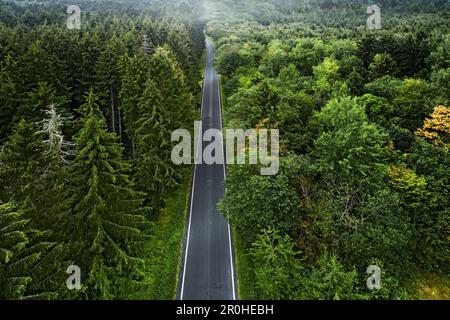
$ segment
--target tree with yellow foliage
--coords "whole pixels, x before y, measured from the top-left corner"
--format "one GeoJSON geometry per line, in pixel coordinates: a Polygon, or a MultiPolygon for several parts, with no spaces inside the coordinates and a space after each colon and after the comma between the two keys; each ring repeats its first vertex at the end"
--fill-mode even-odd
{"type": "Polygon", "coordinates": [[[437,106],[434,111],[430,118],[426,119],[422,128],[416,131],[416,135],[423,137],[437,146],[444,146],[450,149],[450,108],[445,106],[437,106]]]}

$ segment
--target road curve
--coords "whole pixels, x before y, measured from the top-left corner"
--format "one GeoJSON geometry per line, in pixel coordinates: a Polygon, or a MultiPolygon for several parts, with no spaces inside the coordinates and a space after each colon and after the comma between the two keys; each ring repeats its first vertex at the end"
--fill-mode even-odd
{"type": "MultiPolygon", "coordinates": [[[[217,208],[217,202],[224,197],[224,182],[226,178],[226,169],[224,164],[195,164],[193,184],[184,242],[184,248],[181,260],[180,279],[176,297],[181,300],[237,300],[236,278],[233,251],[232,233],[229,225],[217,208]]],[[[205,66],[202,99],[202,132],[213,128],[222,130],[221,103],[219,77],[213,66],[215,51],[214,45],[208,40],[206,41],[207,55],[205,66]]],[[[196,150],[198,155],[210,142],[204,142],[201,149],[196,150]]]]}

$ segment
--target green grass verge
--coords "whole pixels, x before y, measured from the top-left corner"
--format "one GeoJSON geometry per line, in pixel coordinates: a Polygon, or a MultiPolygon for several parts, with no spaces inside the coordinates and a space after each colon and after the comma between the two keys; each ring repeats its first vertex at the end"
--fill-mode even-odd
{"type": "Polygon", "coordinates": [[[178,282],[180,259],[182,252],[182,243],[184,235],[184,230],[192,172],[190,167],[183,175],[183,180],[177,191],[176,191],[167,199],[165,208],[161,212],[159,218],[154,223],[153,236],[146,249],[146,257],[145,282],[142,290],[130,295],[128,299],[145,300],[168,300],[175,299],[178,282]]]}
{"type": "Polygon", "coordinates": [[[248,254],[243,245],[243,240],[237,231],[233,228],[234,241],[235,249],[236,267],[237,277],[238,295],[240,300],[256,300],[254,289],[254,279],[253,268],[251,259],[248,254]]]}

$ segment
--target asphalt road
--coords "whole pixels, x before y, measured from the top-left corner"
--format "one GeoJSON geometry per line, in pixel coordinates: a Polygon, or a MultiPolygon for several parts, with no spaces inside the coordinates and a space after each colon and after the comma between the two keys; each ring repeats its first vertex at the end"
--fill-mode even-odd
{"type": "MultiPolygon", "coordinates": [[[[182,255],[180,277],[178,292],[178,299],[185,300],[237,300],[237,293],[233,251],[232,234],[229,225],[217,208],[217,202],[224,196],[224,181],[226,177],[225,165],[219,164],[195,164],[189,215],[185,234],[184,251],[182,255]]],[[[207,41],[207,54],[203,87],[202,108],[202,124],[203,132],[211,128],[222,129],[221,106],[221,100],[219,86],[219,78],[213,66],[215,48],[211,42],[207,41]]],[[[201,152],[210,142],[202,143],[202,149],[198,148],[197,153],[201,152]]]]}

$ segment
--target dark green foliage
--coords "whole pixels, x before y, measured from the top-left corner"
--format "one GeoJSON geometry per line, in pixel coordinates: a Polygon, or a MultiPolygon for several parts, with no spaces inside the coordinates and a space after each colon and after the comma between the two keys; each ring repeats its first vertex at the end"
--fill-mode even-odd
{"type": "Polygon", "coordinates": [[[386,75],[395,76],[399,73],[396,67],[396,63],[389,53],[382,53],[375,55],[372,63],[368,66],[369,76],[372,80],[386,75]]]}
{"type": "MultiPolygon", "coordinates": [[[[146,218],[151,217],[158,221],[160,211],[166,206],[165,199],[175,191],[180,176],[167,159],[171,131],[180,127],[189,128],[195,114],[195,105],[201,89],[198,85],[200,60],[204,47],[203,22],[198,20],[198,4],[159,1],[97,2],[81,0],[78,4],[82,9],[82,30],[68,30],[64,24],[68,16],[57,1],[42,3],[2,1],[0,8],[0,193],[0,231],[15,230],[11,237],[0,235],[2,253],[0,267],[0,298],[121,299],[140,291],[144,282],[157,277],[156,270],[145,265],[160,257],[149,258],[144,246],[149,247],[150,235],[159,231],[146,218]],[[74,264],[81,267],[82,290],[68,290],[66,269],[74,264]],[[154,57],[141,50],[144,35],[156,50],[154,57]],[[139,159],[130,163],[125,159],[136,159],[136,143],[139,143],[139,159]],[[143,179],[132,179],[138,171],[147,173],[143,179]],[[83,97],[92,87],[97,94],[98,100],[92,92],[83,97]],[[153,157],[153,153],[162,156],[158,163],[153,157]],[[154,104],[154,94],[158,95],[159,105],[154,104]],[[144,90],[153,81],[153,90],[144,90]]],[[[176,267],[167,270],[166,283],[176,282],[176,267]]],[[[181,234],[174,235],[174,243],[179,243],[181,234]]],[[[173,261],[179,254],[173,245],[173,261]]]]}
{"type": "Polygon", "coordinates": [[[122,68],[123,77],[120,92],[120,107],[119,111],[123,113],[124,117],[124,122],[126,126],[126,132],[131,142],[131,153],[134,160],[136,157],[136,148],[137,130],[139,125],[138,122],[140,119],[139,102],[144,92],[149,72],[149,59],[143,55],[136,55],[132,57],[125,56],[122,68]]]}
{"type": "Polygon", "coordinates": [[[247,65],[246,59],[242,56],[237,48],[229,45],[226,45],[222,47],[220,54],[217,59],[218,59],[217,71],[221,74],[225,76],[231,76],[236,71],[238,67],[247,65]]]}
{"type": "Polygon", "coordinates": [[[162,101],[165,112],[167,112],[169,119],[165,119],[170,123],[170,128],[174,130],[188,126],[192,126],[191,123],[194,114],[193,107],[193,97],[190,91],[184,74],[172,51],[166,46],[156,49],[150,61],[150,76],[153,80],[164,98],[162,101]]]}
{"type": "Polygon", "coordinates": [[[27,275],[26,269],[30,264],[35,263],[38,258],[36,255],[27,255],[19,256],[25,252],[25,248],[28,242],[28,239],[24,231],[24,228],[28,222],[23,216],[23,212],[17,212],[11,204],[5,204],[0,206],[0,260],[0,279],[1,287],[0,296],[2,299],[15,298],[15,299],[23,297],[25,291],[32,279],[28,273],[27,275]],[[26,259],[20,265],[19,261],[22,259],[26,259]]]}
{"type": "MultiPolygon", "coordinates": [[[[450,156],[448,150],[436,147],[428,143],[421,139],[417,139],[413,145],[407,161],[417,174],[424,178],[426,183],[419,198],[424,200],[419,202],[417,207],[408,209],[412,218],[417,223],[416,236],[416,243],[421,249],[417,251],[421,258],[421,263],[433,269],[442,267],[448,273],[448,264],[449,248],[448,244],[450,219],[449,211],[450,187],[449,174],[450,156]]],[[[402,196],[407,198],[404,200],[410,201],[407,197],[414,197],[411,193],[414,189],[406,193],[402,192],[402,196]]],[[[410,205],[418,202],[416,196],[414,202],[405,202],[405,205],[410,205]]]]}
{"type": "Polygon", "coordinates": [[[15,96],[16,90],[15,84],[5,69],[0,72],[0,142],[3,142],[5,140],[11,126],[11,123],[13,118],[16,105],[17,101],[15,96]]]}
{"type": "Polygon", "coordinates": [[[191,122],[193,118],[193,101],[185,77],[172,52],[168,47],[157,47],[150,61],[150,79],[145,82],[144,90],[137,105],[141,117],[136,124],[136,174],[135,179],[142,188],[141,190],[147,193],[147,197],[154,209],[159,208],[165,195],[173,189],[179,183],[181,176],[178,169],[172,162],[171,155],[173,144],[171,140],[172,132],[177,129],[190,129],[192,126],[191,122]]]}
{"type": "Polygon", "coordinates": [[[299,159],[294,157],[286,158],[280,165],[280,173],[276,176],[270,177],[260,176],[258,167],[252,166],[231,166],[227,178],[227,195],[220,204],[221,209],[229,220],[244,234],[247,242],[251,242],[258,232],[261,227],[272,226],[277,229],[286,233],[294,230],[300,213],[299,208],[299,201],[297,195],[296,177],[299,172],[299,159]]]}
{"type": "Polygon", "coordinates": [[[151,202],[157,209],[165,193],[176,185],[179,179],[177,175],[175,166],[171,162],[171,149],[172,143],[170,139],[172,130],[171,129],[173,118],[169,112],[164,106],[163,97],[153,80],[148,80],[141,100],[139,106],[145,116],[140,122],[137,132],[137,154],[136,179],[143,188],[151,202]]]}
{"type": "Polygon", "coordinates": [[[120,115],[116,114],[121,111],[118,110],[119,94],[121,76],[120,71],[120,59],[125,53],[125,48],[123,42],[116,37],[113,37],[106,45],[98,59],[95,67],[96,77],[96,87],[95,85],[96,92],[100,92],[99,101],[105,114],[110,115],[110,127],[113,131],[118,133],[121,139],[121,130],[120,115]]]}
{"type": "Polygon", "coordinates": [[[74,178],[70,190],[71,197],[69,201],[71,208],[67,222],[67,229],[72,231],[66,235],[71,244],[71,257],[81,269],[85,275],[83,295],[87,298],[97,298],[106,299],[120,296],[126,286],[134,285],[142,276],[143,261],[137,257],[142,242],[146,239],[145,233],[148,227],[144,217],[146,208],[142,206],[142,194],[134,191],[127,174],[128,167],[122,158],[121,148],[117,143],[116,134],[107,132],[105,120],[96,102],[96,97],[91,91],[86,98],[86,104],[82,106],[83,114],[83,128],[76,137],[77,155],[72,167],[71,174],[74,178]]]}
{"type": "Polygon", "coordinates": [[[15,127],[11,135],[9,140],[3,147],[0,154],[0,176],[2,181],[0,195],[0,199],[6,201],[13,199],[20,201],[24,200],[41,168],[43,164],[41,154],[44,149],[44,143],[36,137],[36,126],[30,123],[25,120],[21,120],[15,127]]]}
{"type": "Polygon", "coordinates": [[[56,291],[46,291],[53,285],[59,286],[56,279],[62,280],[55,269],[54,258],[61,251],[61,247],[49,242],[43,242],[39,240],[39,236],[34,233],[27,226],[30,220],[25,218],[24,210],[11,203],[0,205],[0,299],[47,299],[56,297],[56,291]]]}

